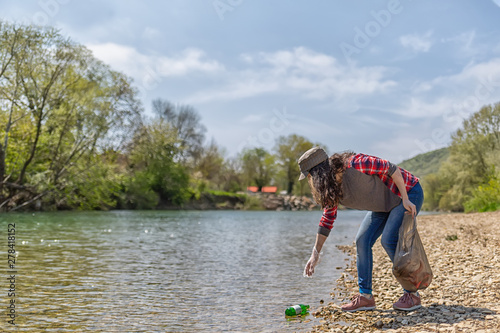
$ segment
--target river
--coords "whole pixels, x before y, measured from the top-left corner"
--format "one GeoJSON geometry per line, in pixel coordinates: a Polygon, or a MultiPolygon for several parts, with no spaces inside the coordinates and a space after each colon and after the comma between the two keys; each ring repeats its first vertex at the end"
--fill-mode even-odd
{"type": "Polygon", "coordinates": [[[314,309],[320,306],[320,300],[331,301],[329,294],[347,261],[346,256],[334,246],[352,244],[358,227],[365,213],[358,211],[340,211],[334,228],[324,247],[322,259],[313,278],[303,278],[302,273],[313,247],[321,212],[217,211],[113,211],[109,212],[70,212],[1,214],[0,219],[3,275],[1,281],[2,318],[0,325],[3,331],[30,332],[50,331],[103,332],[269,332],[306,331],[319,322],[311,314],[302,319],[289,320],[283,314],[287,307],[298,303],[309,304],[314,309]],[[15,243],[10,243],[18,253],[12,274],[7,266],[8,241],[8,224],[15,224],[15,243]],[[13,299],[15,303],[15,327],[8,323],[8,306],[13,299]],[[15,276],[15,296],[8,296],[10,275],[15,276]]]}

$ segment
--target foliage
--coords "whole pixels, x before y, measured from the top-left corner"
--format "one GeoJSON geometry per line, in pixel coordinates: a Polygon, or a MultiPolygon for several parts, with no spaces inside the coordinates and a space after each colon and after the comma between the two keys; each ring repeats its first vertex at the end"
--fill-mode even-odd
{"type": "Polygon", "coordinates": [[[420,154],[410,159],[404,161],[398,164],[401,167],[407,170],[413,174],[419,177],[424,177],[428,175],[437,173],[440,167],[448,158],[450,153],[448,146],[440,149],[434,150],[426,153],[420,154]]]}
{"type": "Polygon", "coordinates": [[[277,161],[282,175],[285,180],[287,193],[291,194],[294,188],[294,184],[298,180],[300,172],[297,163],[298,160],[303,153],[313,147],[314,144],[302,136],[292,134],[286,137],[284,136],[278,137],[275,148],[277,161]]]}
{"type": "Polygon", "coordinates": [[[134,176],[126,180],[123,185],[123,194],[120,199],[119,207],[131,209],[153,209],[158,206],[160,198],[158,194],[152,190],[152,180],[150,176],[147,172],[138,172],[134,174],[134,176]]]}
{"type": "Polygon", "coordinates": [[[224,191],[210,190],[205,192],[216,196],[228,196],[242,198],[247,198],[248,196],[244,194],[233,193],[224,191]]]}
{"type": "Polygon", "coordinates": [[[449,235],[444,238],[448,241],[454,241],[458,239],[458,236],[455,234],[451,235],[449,235]]]}
{"type": "MultiPolygon", "coordinates": [[[[144,124],[135,134],[129,149],[131,176],[137,178],[149,186],[149,190],[151,190],[158,194],[161,199],[176,205],[184,203],[191,195],[189,188],[189,176],[182,164],[176,163],[175,158],[178,154],[180,143],[177,132],[169,123],[162,119],[157,119],[148,124],[144,124]]],[[[142,184],[144,191],[148,192],[147,186],[142,184]]]]}
{"type": "Polygon", "coordinates": [[[464,120],[463,125],[452,137],[452,143],[450,147],[450,159],[440,168],[440,174],[442,177],[442,183],[441,188],[442,196],[439,203],[439,208],[444,210],[459,211],[463,211],[465,201],[472,196],[472,192],[479,186],[488,182],[493,170],[499,167],[497,158],[500,150],[500,103],[498,104],[485,106],[475,113],[468,119],[464,120]]]}
{"type": "Polygon", "coordinates": [[[495,194],[496,177],[495,172],[500,166],[500,103],[497,104],[485,106],[464,121],[462,127],[452,135],[452,142],[449,148],[449,158],[442,164],[437,172],[425,176],[422,181],[425,193],[424,209],[432,210],[436,209],[448,211],[476,211],[496,209],[500,201],[495,194]]]}
{"type": "Polygon", "coordinates": [[[117,177],[109,177],[109,166],[97,163],[103,168],[97,171],[91,161],[97,161],[98,156],[108,149],[120,149],[130,132],[139,122],[141,107],[129,79],[122,74],[114,71],[92,56],[88,49],[62,36],[55,30],[50,28],[44,29],[1,22],[0,29],[2,40],[0,47],[0,118],[2,126],[0,130],[0,207],[19,208],[44,197],[49,201],[62,208],[76,207],[85,209],[110,206],[114,202],[103,199],[115,192],[117,177]],[[103,200],[102,205],[93,203],[91,198],[82,199],[85,192],[90,197],[89,184],[91,170],[100,177],[92,178],[92,183],[98,192],[94,194],[103,200]]]}
{"type": "Polygon", "coordinates": [[[252,184],[257,186],[260,191],[263,186],[270,185],[275,176],[275,157],[263,148],[245,149],[241,154],[242,168],[245,179],[249,185],[252,184]]]}
{"type": "Polygon", "coordinates": [[[439,208],[439,203],[441,199],[442,195],[441,189],[442,187],[442,183],[441,179],[439,175],[435,173],[432,173],[425,176],[421,179],[421,182],[424,193],[424,197],[425,199],[422,208],[424,210],[431,211],[435,210],[439,208]]]}
{"type": "Polygon", "coordinates": [[[221,175],[222,187],[223,191],[233,192],[237,192],[246,189],[244,186],[242,170],[242,161],[237,158],[229,158],[224,160],[224,170],[221,175]]]}
{"type": "Polygon", "coordinates": [[[466,213],[467,212],[476,211],[482,212],[489,211],[495,211],[500,209],[500,178],[494,176],[487,182],[489,183],[483,185],[479,185],[472,193],[471,198],[464,203],[466,213]]]}
{"type": "MultiPolygon", "coordinates": [[[[111,165],[97,156],[93,156],[93,161],[85,169],[81,169],[78,173],[70,173],[71,177],[65,177],[63,181],[67,182],[64,187],[64,196],[56,195],[54,199],[59,200],[56,205],[57,207],[74,208],[81,210],[107,210],[116,207],[118,198],[120,194],[120,175],[115,173],[111,165]]],[[[49,195],[46,200],[53,196],[49,195]]]]}
{"type": "Polygon", "coordinates": [[[243,206],[243,209],[246,210],[260,210],[264,209],[263,203],[261,197],[253,195],[248,195],[243,206]]]}
{"type": "Polygon", "coordinates": [[[209,144],[202,149],[195,165],[194,170],[199,179],[205,180],[205,188],[213,187],[211,188],[224,189],[225,187],[225,174],[227,170],[224,159],[224,152],[213,139],[209,144]]]}
{"type": "Polygon", "coordinates": [[[188,161],[194,164],[202,153],[203,149],[204,133],[206,132],[206,128],[201,123],[201,118],[194,108],[188,105],[175,105],[167,101],[160,99],[153,100],[153,111],[158,119],[168,122],[177,132],[180,146],[179,155],[185,162],[188,161]]]}

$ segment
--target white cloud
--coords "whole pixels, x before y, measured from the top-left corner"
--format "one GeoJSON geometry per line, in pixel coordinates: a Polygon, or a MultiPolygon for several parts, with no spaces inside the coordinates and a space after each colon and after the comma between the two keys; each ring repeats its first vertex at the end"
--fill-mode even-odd
{"type": "Polygon", "coordinates": [[[400,106],[392,111],[397,114],[412,118],[423,118],[438,117],[445,122],[447,127],[455,127],[461,123],[462,119],[477,111],[484,105],[496,103],[500,100],[500,58],[496,58],[483,63],[471,64],[464,67],[461,72],[453,75],[438,77],[432,80],[420,83],[410,91],[405,98],[400,99],[400,106]]]}
{"type": "Polygon", "coordinates": [[[500,7],[500,0],[493,0],[493,1],[496,5],[500,7]]]}
{"type": "Polygon", "coordinates": [[[469,48],[475,38],[476,34],[475,31],[467,31],[469,32],[464,32],[458,35],[448,38],[444,38],[443,37],[442,42],[446,43],[449,42],[456,43],[462,45],[466,48],[469,48]]]}
{"type": "Polygon", "coordinates": [[[240,54],[240,58],[243,62],[247,63],[251,63],[253,62],[253,58],[250,55],[246,54],[242,54],[241,56],[240,54]]]}
{"type": "Polygon", "coordinates": [[[161,35],[160,31],[154,28],[150,27],[146,27],[143,32],[142,35],[143,38],[151,40],[157,40],[161,35]]]}
{"type": "MultiPolygon", "coordinates": [[[[484,46],[478,45],[473,45],[476,38],[476,33],[473,29],[472,31],[468,31],[452,37],[448,38],[443,38],[440,42],[455,44],[458,48],[459,51],[457,52],[456,56],[463,58],[470,58],[477,55],[483,54],[488,51],[484,49],[484,46]]],[[[490,49],[490,46],[486,47],[490,49]]]]}
{"type": "Polygon", "coordinates": [[[387,139],[379,138],[379,140],[373,142],[370,148],[372,153],[389,160],[394,163],[399,163],[420,154],[447,146],[449,144],[450,138],[449,132],[441,128],[436,128],[423,124],[418,124],[413,131],[409,130],[400,131],[394,130],[387,139]]]}
{"type": "MultiPolygon", "coordinates": [[[[405,127],[398,125],[389,126],[392,132],[385,141],[382,136],[372,144],[373,151],[380,152],[380,155],[391,159],[396,163],[422,153],[448,145],[450,141],[450,134],[462,125],[463,120],[485,105],[497,103],[500,99],[500,57],[485,62],[469,64],[456,74],[438,77],[428,81],[424,81],[412,86],[406,91],[402,90],[398,93],[399,97],[395,101],[396,107],[390,107],[385,110],[391,112],[411,127],[405,127]]],[[[381,117],[385,122],[388,117],[381,117]]],[[[360,120],[367,121],[362,116],[360,120]]],[[[384,125],[376,125],[380,127],[384,125]]]]}
{"type": "Polygon", "coordinates": [[[389,69],[381,66],[361,67],[351,67],[343,65],[332,56],[313,51],[303,47],[299,47],[292,50],[283,50],[269,53],[263,52],[256,54],[244,54],[240,56],[248,67],[244,69],[226,73],[224,86],[211,91],[203,91],[190,97],[192,102],[205,102],[217,100],[231,100],[271,93],[280,94],[295,94],[307,99],[324,100],[330,99],[337,100],[365,96],[387,91],[395,86],[395,82],[386,78],[389,73],[389,69]]]}
{"type": "Polygon", "coordinates": [[[240,121],[243,123],[253,123],[261,121],[263,119],[263,115],[251,114],[245,117],[240,121]]]}
{"type": "Polygon", "coordinates": [[[433,33],[431,30],[422,35],[417,34],[413,34],[405,35],[400,37],[400,42],[404,47],[409,48],[416,52],[428,52],[432,46],[432,42],[431,38],[433,33]]]}
{"type": "Polygon", "coordinates": [[[195,72],[202,72],[209,73],[223,70],[223,66],[215,60],[207,59],[204,52],[198,49],[192,48],[186,49],[179,53],[173,56],[153,55],[148,55],[141,53],[133,47],[111,43],[105,43],[101,44],[92,44],[87,46],[97,58],[108,64],[114,69],[125,73],[140,81],[145,77],[153,74],[159,77],[183,76],[195,72]]]}

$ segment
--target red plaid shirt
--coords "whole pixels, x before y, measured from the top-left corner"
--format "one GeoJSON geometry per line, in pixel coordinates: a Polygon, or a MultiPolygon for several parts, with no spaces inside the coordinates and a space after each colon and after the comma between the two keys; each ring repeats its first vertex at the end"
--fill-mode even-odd
{"type": "MultiPolygon", "coordinates": [[[[373,156],[359,153],[350,157],[346,164],[346,169],[352,167],[368,175],[377,175],[382,181],[392,192],[401,197],[399,190],[389,174],[390,169],[393,164],[386,160],[373,156]]],[[[320,227],[324,227],[331,230],[334,222],[337,216],[337,206],[330,208],[325,208],[319,224],[320,227]]],[[[407,192],[409,191],[418,183],[419,179],[409,172],[402,168],[398,167],[401,172],[406,188],[407,192]]]]}

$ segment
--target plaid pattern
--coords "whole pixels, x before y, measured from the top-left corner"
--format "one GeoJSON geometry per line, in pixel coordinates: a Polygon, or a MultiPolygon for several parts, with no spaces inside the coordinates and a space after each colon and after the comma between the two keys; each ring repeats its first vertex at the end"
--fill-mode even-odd
{"type": "Polygon", "coordinates": [[[332,207],[334,208],[325,208],[322,216],[320,220],[319,226],[320,228],[322,227],[327,229],[330,230],[333,228],[333,225],[337,217],[337,206],[332,207]]]}
{"type": "MultiPolygon", "coordinates": [[[[351,157],[348,162],[347,168],[352,167],[368,175],[377,175],[392,192],[401,197],[399,190],[389,174],[390,169],[393,164],[386,160],[377,157],[359,153],[351,157]]],[[[406,191],[409,191],[418,183],[419,179],[404,169],[399,167],[403,179],[406,187],[406,191]]]]}
{"type": "MultiPolygon", "coordinates": [[[[359,171],[369,175],[377,175],[392,192],[401,197],[399,190],[389,174],[394,169],[394,165],[388,161],[374,156],[358,153],[358,154],[351,156],[347,162],[346,168],[352,167],[359,171]]],[[[337,216],[337,207],[325,208],[321,219],[320,220],[319,226],[330,230],[333,228],[333,224],[337,216]]],[[[407,192],[411,190],[418,182],[419,178],[402,168],[398,167],[402,175],[406,188],[407,192]]]]}

